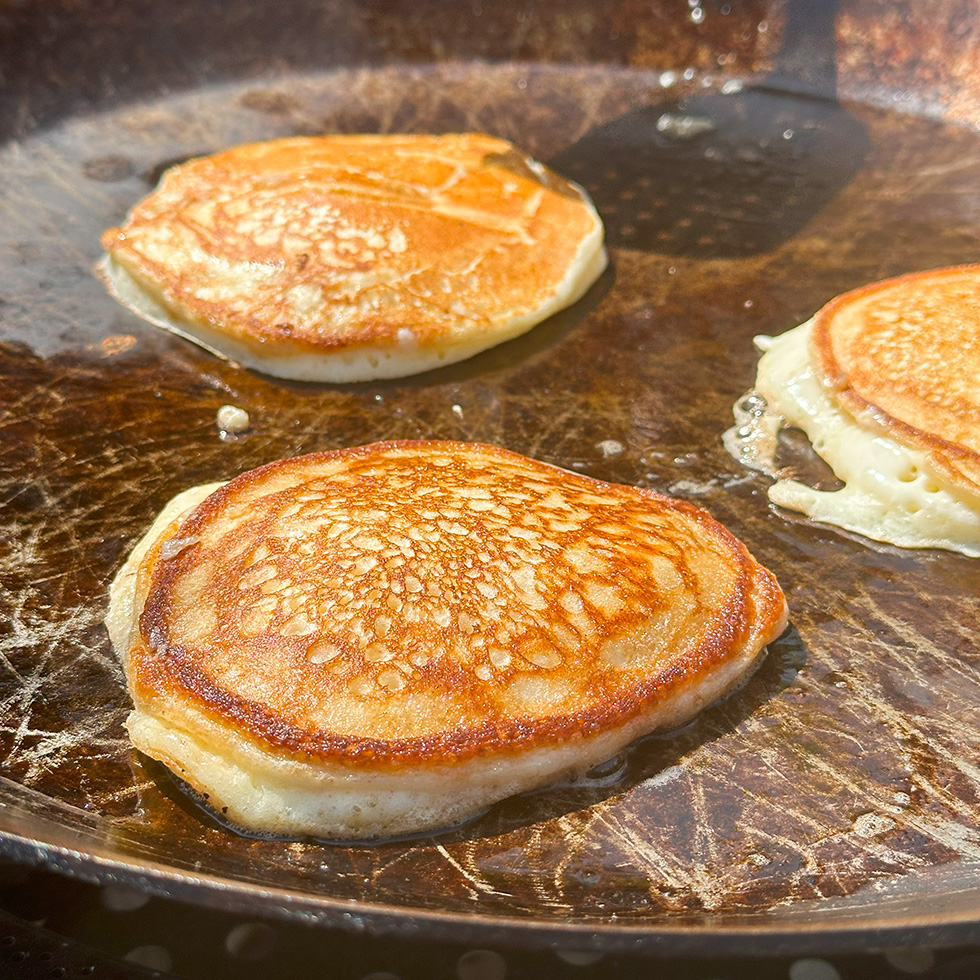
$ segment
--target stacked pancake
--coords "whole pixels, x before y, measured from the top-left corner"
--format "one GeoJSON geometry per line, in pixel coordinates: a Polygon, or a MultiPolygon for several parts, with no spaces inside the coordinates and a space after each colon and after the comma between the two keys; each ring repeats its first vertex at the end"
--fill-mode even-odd
{"type": "Polygon", "coordinates": [[[778,475],[774,463],[778,430],[787,425],[801,428],[844,486],[836,491],[819,491],[794,480],[780,480],[768,491],[772,502],[874,539],[907,547],[939,547],[978,557],[980,552],[980,264],[910,274],[864,287],[834,298],[808,322],[777,338],[758,338],[765,352],[759,364],[755,390],[736,407],[736,426],[726,434],[726,445],[742,462],[778,475]]]}
{"type": "Polygon", "coordinates": [[[730,533],[699,508],[646,491],[602,483],[488,445],[402,441],[327,452],[271,463],[226,483],[191,489],[172,501],[136,548],[113,584],[108,624],[135,704],[127,725],[136,748],[166,764],[234,824],[256,831],[347,840],[415,833],[464,821],[498,800],[602,763],[642,734],[679,725],[742,682],[786,623],[785,600],[775,580],[730,533]]]}
{"type": "Polygon", "coordinates": [[[275,376],[319,382],[349,382],[407,375],[463,359],[518,335],[580,298],[606,267],[602,223],[583,191],[517,151],[507,142],[480,133],[439,136],[336,136],[285,139],[241,146],[172,168],[152,194],[135,206],[124,223],[105,232],[100,272],[115,297],[140,315],[241,364],[275,376]]]}

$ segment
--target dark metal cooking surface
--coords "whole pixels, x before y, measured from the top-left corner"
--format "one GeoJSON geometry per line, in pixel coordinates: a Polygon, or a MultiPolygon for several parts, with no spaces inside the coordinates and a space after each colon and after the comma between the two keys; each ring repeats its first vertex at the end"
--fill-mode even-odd
{"type": "MultiPolygon", "coordinates": [[[[148,190],[166,163],[240,142],[300,132],[481,129],[512,139],[540,160],[613,136],[668,95],[719,97],[773,48],[759,27],[767,12],[774,32],[783,6],[743,14],[698,4],[703,19],[752,16],[705,36],[716,50],[727,54],[723,73],[707,69],[693,41],[690,64],[656,59],[629,2],[607,4],[616,57],[542,58],[532,27],[566,23],[546,5],[525,11],[526,47],[515,43],[501,12],[465,15],[486,23],[489,50],[453,49],[427,61],[404,54],[315,70],[297,55],[263,73],[221,65],[172,90],[162,61],[134,81],[130,102],[115,93],[126,79],[118,63],[59,101],[48,69],[38,70],[37,95],[1,105],[10,140],[0,147],[0,847],[11,857],[100,880],[126,880],[166,895],[351,928],[458,939],[491,934],[496,940],[541,946],[573,935],[583,947],[676,950],[747,949],[762,936],[781,949],[909,940],[943,943],[980,937],[980,652],[976,640],[980,562],[937,552],[912,553],[870,544],[767,508],[764,477],[743,470],[721,448],[733,403],[754,378],[753,336],[795,326],[838,291],[916,268],[975,261],[980,253],[980,143],[976,131],[960,123],[846,101],[842,109],[803,99],[790,107],[803,127],[778,134],[797,152],[765,158],[783,161],[768,178],[815,205],[780,236],[734,251],[678,238],[630,244],[629,228],[667,224],[691,206],[682,183],[689,167],[692,195],[706,166],[700,141],[713,123],[698,116],[695,135],[675,129],[671,145],[671,193],[645,199],[641,173],[627,181],[600,160],[578,156],[595,186],[619,189],[605,200],[613,267],[580,304],[525,337],[451,369],[395,382],[341,388],[285,384],[239,369],[158,331],[113,304],[91,273],[100,234],[148,190]],[[107,586],[131,544],[174,492],[295,453],[397,437],[485,440],[599,478],[646,486],[703,504],[776,572],[789,597],[793,627],[741,692],[671,737],[648,738],[590,780],[504,802],[467,828],[439,837],[370,847],[272,841],[235,836],[192,805],[160,768],[133,754],[121,726],[129,708],[102,622],[107,586]],[[215,423],[216,409],[231,402],[248,411],[253,427],[242,438],[223,440],[215,423]],[[846,112],[838,165],[816,135],[846,112]],[[743,38],[742,47],[717,48],[718,37],[743,38]]],[[[725,221],[759,213],[751,183],[737,186],[742,211],[726,200],[725,221]]],[[[9,50],[26,17],[21,6],[0,7],[9,50]]],[[[49,41],[69,45],[62,23],[48,24],[49,41]]],[[[364,4],[391,31],[389,5],[364,4]]],[[[647,141],[651,184],[656,181],[656,140],[647,141]]],[[[145,37],[132,57],[137,75],[147,56],[145,37]]],[[[586,7],[568,6],[569,32],[586,7]]],[[[867,4],[846,12],[854,24],[867,4]]]]}

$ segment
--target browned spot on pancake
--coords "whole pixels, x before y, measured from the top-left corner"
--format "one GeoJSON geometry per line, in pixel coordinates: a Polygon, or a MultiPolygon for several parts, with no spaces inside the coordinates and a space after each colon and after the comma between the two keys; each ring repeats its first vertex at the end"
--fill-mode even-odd
{"type": "Polygon", "coordinates": [[[142,638],[129,657],[136,701],[187,698],[263,742],[300,755],[385,762],[464,758],[491,751],[506,754],[619,726],[664,699],[697,684],[754,640],[761,647],[784,612],[783,599],[773,579],[724,528],[690,505],[649,492],[596,482],[488,445],[448,443],[390,443],[299,457],[246,473],[213,494],[167,534],[191,541],[165,561],[156,547],[143,564],[155,568],[140,625],[142,638]]]}

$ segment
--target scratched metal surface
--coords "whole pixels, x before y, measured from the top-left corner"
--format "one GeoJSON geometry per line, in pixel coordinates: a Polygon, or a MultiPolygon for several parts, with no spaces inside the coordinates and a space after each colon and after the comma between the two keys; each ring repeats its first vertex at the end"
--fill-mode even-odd
{"type": "MultiPolygon", "coordinates": [[[[99,880],[120,879],[191,901],[379,931],[542,944],[572,935],[581,946],[638,950],[746,950],[764,936],[774,949],[905,941],[963,941],[979,937],[980,654],[976,645],[980,562],[949,554],[900,552],[768,509],[763,476],[741,470],[720,445],[735,400],[754,378],[753,334],[786,330],[843,289],[906,270],[975,260],[980,249],[980,145],[975,129],[889,108],[881,92],[781,135],[793,152],[710,203],[725,225],[690,237],[705,209],[704,146],[678,137],[622,152],[618,126],[679,95],[718,93],[727,76],[644,63],[637,35],[632,64],[407,60],[316,69],[297,63],[263,76],[204,78],[175,92],[162,83],[130,101],[94,98],[59,115],[38,96],[37,119],[0,146],[0,752],[0,849],[14,857],[99,880]],[[122,725],[129,706],[102,623],[108,584],[134,540],[173,493],[287,455],[381,439],[420,437],[485,440],[597,477],[652,488],[696,501],[733,529],[780,578],[792,608],[792,627],[745,689],[677,734],[647,739],[584,782],[505,801],[468,827],[439,837],[360,848],[245,838],[221,826],[186,799],[164,772],[130,750],[122,725]],[[332,388],[281,383],[237,368],[142,323],[113,304],[91,273],[101,230],[117,221],[170,161],[247,140],[331,129],[425,131],[467,128],[497,132],[590,185],[608,226],[613,267],[580,304],[521,339],[459,366],[400,382],[332,388]],[[235,441],[220,439],[214,413],[229,401],[248,410],[253,428],[235,441]],[[664,152],[662,169],[643,155],[664,152]]],[[[728,78],[752,71],[769,49],[759,33],[751,46],[731,53],[728,78]]],[[[852,24],[869,5],[853,4],[852,24]]]]}

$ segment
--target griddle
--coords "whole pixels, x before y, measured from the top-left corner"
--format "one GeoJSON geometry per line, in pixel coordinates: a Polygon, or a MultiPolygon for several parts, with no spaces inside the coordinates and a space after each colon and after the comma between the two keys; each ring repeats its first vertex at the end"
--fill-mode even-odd
{"type": "Polygon", "coordinates": [[[819,950],[980,941],[978,562],[954,554],[885,547],[768,507],[765,476],[742,469],[720,444],[734,404],[754,379],[753,335],[788,330],[840,291],[905,271],[975,261],[980,251],[980,33],[971,3],[846,0],[833,16],[835,92],[777,83],[773,72],[791,11],[781,2],[679,4],[628,0],[449,4],[388,0],[264,3],[32,1],[0,4],[0,502],[0,855],[92,881],[120,882],[197,904],[380,935],[664,954],[819,950]],[[161,768],[132,751],[122,726],[130,705],[102,623],[108,583],[160,507],[178,490],[298,453],[399,437],[487,441],[595,477],[660,490],[705,506],[779,576],[792,610],[791,627],[747,686],[679,732],[645,739],[586,779],[502,802],[472,824],[439,836],[356,847],[239,836],[202,811],[161,768]],[[609,231],[612,266],[581,302],[519,339],[455,366],[403,381],[336,387],[284,383],[241,369],[143,323],[114,304],[92,273],[100,238],[174,161],[250,140],[317,132],[436,132],[487,130],[571,171],[597,193],[609,231]],[[780,133],[794,153],[774,155],[761,144],[744,162],[759,177],[701,196],[701,208],[724,210],[724,240],[676,233],[698,207],[713,122],[656,128],[656,107],[743,94],[746,82],[775,93],[795,122],[780,133]],[[595,152],[642,123],[644,172],[622,173],[629,155],[595,152]],[[235,439],[220,434],[215,412],[229,402],[248,411],[252,428],[235,439]],[[790,192],[774,233],[759,234],[759,208],[775,190],[790,192]],[[828,157],[819,138],[833,130],[841,151],[828,157]],[[674,232],[659,239],[653,214],[674,232]]]}

